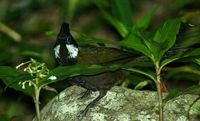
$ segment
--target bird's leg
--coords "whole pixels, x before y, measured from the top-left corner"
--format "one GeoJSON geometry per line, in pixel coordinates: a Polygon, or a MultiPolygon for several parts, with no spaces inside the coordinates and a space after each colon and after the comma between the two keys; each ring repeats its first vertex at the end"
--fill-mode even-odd
{"type": "Polygon", "coordinates": [[[80,112],[79,117],[82,117],[86,115],[89,109],[93,107],[99,100],[105,96],[107,91],[103,90],[100,90],[99,96],[96,98],[86,106],[86,108],[80,112]]]}
{"type": "Polygon", "coordinates": [[[92,91],[87,89],[84,93],[79,99],[82,99],[87,96],[91,93],[91,92],[92,91]]]}

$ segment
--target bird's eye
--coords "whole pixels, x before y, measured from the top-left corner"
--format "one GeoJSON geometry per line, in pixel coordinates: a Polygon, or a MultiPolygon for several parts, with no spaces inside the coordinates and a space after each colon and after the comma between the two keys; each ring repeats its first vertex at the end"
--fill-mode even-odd
{"type": "Polygon", "coordinates": [[[68,44],[72,44],[72,40],[70,36],[68,36],[66,40],[66,41],[68,44]]]}

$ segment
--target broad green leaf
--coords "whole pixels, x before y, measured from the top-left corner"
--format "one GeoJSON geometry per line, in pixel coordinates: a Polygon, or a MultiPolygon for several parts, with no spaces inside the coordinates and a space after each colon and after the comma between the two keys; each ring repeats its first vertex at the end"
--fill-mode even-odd
{"type": "Polygon", "coordinates": [[[151,21],[155,15],[156,11],[157,13],[158,7],[159,6],[155,6],[152,10],[149,11],[136,22],[137,27],[140,29],[141,29],[145,30],[149,25],[151,21]]]}
{"type": "Polygon", "coordinates": [[[31,95],[29,96],[34,96],[34,91],[33,87],[29,87],[27,83],[27,85],[25,89],[22,89],[22,85],[17,84],[21,81],[29,80],[33,78],[27,73],[21,73],[16,70],[16,69],[6,66],[0,66],[0,78],[7,86],[16,90],[24,92],[26,94],[31,95]]]}
{"type": "Polygon", "coordinates": [[[157,60],[158,61],[160,59],[158,54],[157,53],[161,51],[160,49],[162,48],[161,45],[157,42],[149,40],[144,40],[144,42],[149,51],[149,53],[150,51],[152,55],[151,59],[155,64],[157,60]]]}
{"type": "Polygon", "coordinates": [[[82,75],[93,75],[101,73],[108,71],[115,71],[119,69],[127,67],[127,65],[112,65],[108,66],[92,65],[71,65],[73,66],[58,67],[56,68],[51,71],[49,76],[45,79],[41,81],[42,84],[51,83],[66,79],[72,77],[82,75]],[[52,76],[54,76],[58,79],[57,80],[53,80],[47,79],[52,76]]]}
{"type": "Polygon", "coordinates": [[[163,99],[163,105],[164,103],[163,107],[166,103],[166,102],[178,96],[186,94],[194,94],[199,95],[200,93],[200,86],[194,86],[184,89],[177,90],[169,92],[167,96],[163,99]]]}
{"type": "Polygon", "coordinates": [[[114,16],[124,24],[128,30],[130,30],[132,26],[132,13],[130,4],[128,0],[110,0],[110,4],[112,8],[112,10],[114,14],[114,16]]]}
{"type": "Polygon", "coordinates": [[[14,77],[19,75],[19,72],[16,71],[16,69],[6,66],[0,66],[0,76],[3,77],[14,77]]]}
{"type": "Polygon", "coordinates": [[[72,77],[83,75],[94,75],[99,74],[105,72],[111,71],[115,71],[121,69],[129,71],[138,73],[146,76],[152,79],[153,80],[155,80],[154,74],[150,72],[146,72],[133,68],[132,69],[132,65],[123,65],[117,64],[119,65],[114,64],[114,65],[105,66],[97,65],[75,65],[62,67],[58,67],[54,69],[50,72],[49,76],[41,81],[40,80],[41,85],[53,83],[58,81],[66,79],[72,77]],[[54,76],[58,79],[54,80],[48,79],[52,76],[54,76]]]}
{"type": "Polygon", "coordinates": [[[158,59],[162,58],[166,51],[167,52],[175,43],[176,39],[176,35],[178,34],[180,27],[180,20],[178,19],[172,19],[167,21],[166,21],[162,27],[158,29],[153,39],[156,42],[160,44],[160,51],[156,52],[157,54],[158,55],[154,57],[159,57],[158,59]]]}
{"type": "Polygon", "coordinates": [[[116,18],[112,16],[101,7],[103,6],[97,5],[101,13],[107,21],[111,24],[113,24],[111,25],[115,27],[115,28],[119,33],[122,37],[124,37],[128,34],[128,30],[124,24],[125,23],[123,23],[119,20],[116,18]]]}
{"type": "Polygon", "coordinates": [[[138,32],[136,28],[133,28],[133,29],[130,34],[129,34],[127,38],[126,38],[122,41],[120,41],[121,46],[127,48],[135,50],[142,53],[147,56],[147,57],[152,58],[152,54],[149,50],[145,44],[143,39],[138,35],[138,32]]]}
{"type": "Polygon", "coordinates": [[[155,76],[152,72],[146,72],[138,69],[132,68],[126,68],[128,67],[122,69],[132,72],[135,72],[146,76],[153,80],[154,81],[156,81],[155,76]]]}
{"type": "Polygon", "coordinates": [[[178,19],[169,19],[171,20],[167,20],[163,25],[163,26],[158,29],[153,39],[153,40],[158,42],[161,43],[165,42],[166,41],[175,41],[174,39],[178,33],[179,32],[180,24],[180,20],[178,19]]]}

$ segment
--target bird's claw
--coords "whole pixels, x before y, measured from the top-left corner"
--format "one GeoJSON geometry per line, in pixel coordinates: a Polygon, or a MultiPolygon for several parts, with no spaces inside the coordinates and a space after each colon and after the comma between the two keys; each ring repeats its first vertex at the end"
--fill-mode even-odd
{"type": "Polygon", "coordinates": [[[82,96],[78,98],[79,100],[82,99],[90,94],[92,92],[90,90],[86,90],[88,91],[84,92],[81,94],[82,96]]]}
{"type": "Polygon", "coordinates": [[[82,120],[85,115],[86,117],[87,111],[88,110],[81,110],[78,115],[79,120],[82,120]]]}

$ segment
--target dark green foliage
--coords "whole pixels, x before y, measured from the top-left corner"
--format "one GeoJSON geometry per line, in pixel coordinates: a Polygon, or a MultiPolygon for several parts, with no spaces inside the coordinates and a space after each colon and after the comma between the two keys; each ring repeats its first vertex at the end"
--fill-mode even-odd
{"type": "MultiPolygon", "coordinates": [[[[199,0],[176,0],[172,2],[165,1],[154,3],[154,1],[149,2],[145,1],[111,0],[97,0],[93,1],[89,0],[62,0],[58,1],[48,0],[24,0],[13,3],[6,0],[0,1],[0,24],[4,26],[0,26],[0,79],[6,86],[25,93],[33,97],[34,93],[32,86],[24,88],[18,83],[35,78],[27,73],[22,71],[16,70],[15,66],[31,58],[45,63],[50,70],[49,75],[39,81],[41,85],[51,84],[53,86],[59,82],[63,86],[62,82],[71,77],[82,75],[94,75],[100,73],[122,69],[132,72],[127,78],[125,86],[137,89],[145,89],[151,85],[150,90],[155,90],[156,86],[152,86],[156,80],[155,67],[159,67],[159,71],[161,72],[161,76],[169,85],[173,84],[172,88],[181,88],[179,84],[184,80],[190,84],[183,87],[184,88],[189,87],[185,90],[181,89],[171,93],[164,99],[164,103],[177,96],[184,94],[199,94],[199,86],[189,86],[198,84],[200,76],[199,61],[200,56],[199,41],[200,36],[199,15],[198,11],[194,11],[198,6],[199,0]],[[54,45],[58,29],[63,21],[69,22],[72,33],[80,46],[85,47],[89,45],[106,47],[109,46],[117,48],[121,51],[125,51],[133,54],[136,58],[131,61],[130,65],[112,65],[108,66],[92,65],[77,65],[65,67],[56,67],[52,50],[54,45]],[[48,80],[52,75],[57,77],[57,80],[48,80]],[[3,27],[9,28],[7,32],[3,27]]],[[[0,85],[0,91],[5,88],[4,85],[0,85]]],[[[9,118],[5,116],[1,119],[5,120],[9,118]]]]}
{"type": "Polygon", "coordinates": [[[26,80],[32,79],[33,77],[27,73],[23,73],[19,72],[15,69],[7,66],[0,66],[0,78],[7,86],[15,89],[19,91],[21,91],[31,96],[34,96],[34,91],[32,87],[27,87],[29,88],[22,89],[22,85],[19,85],[19,82],[22,82],[26,80]]]}

